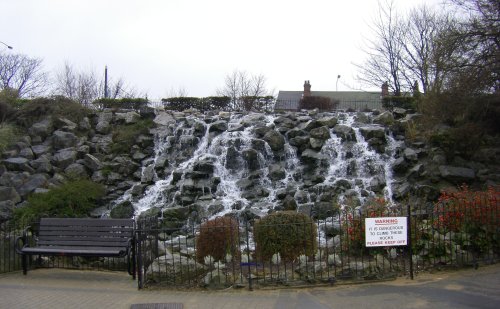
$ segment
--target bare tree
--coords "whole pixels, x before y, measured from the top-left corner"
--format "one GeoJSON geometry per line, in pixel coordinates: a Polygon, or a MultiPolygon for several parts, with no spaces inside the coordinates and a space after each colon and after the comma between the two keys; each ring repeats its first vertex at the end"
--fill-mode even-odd
{"type": "Polygon", "coordinates": [[[188,93],[184,87],[180,87],[176,89],[173,87],[171,87],[169,91],[166,93],[166,97],[168,98],[183,97],[187,97],[188,95],[188,93]]]}
{"type": "Polygon", "coordinates": [[[70,64],[66,62],[62,70],[56,73],[55,90],[54,88],[55,94],[64,96],[83,104],[89,104],[99,97],[99,83],[95,75],[92,71],[88,72],[82,71],[78,71],[70,64]]]}
{"type": "Polygon", "coordinates": [[[439,92],[441,90],[443,81],[447,73],[445,63],[450,56],[451,50],[442,48],[439,44],[438,38],[452,26],[453,20],[447,13],[437,13],[433,11],[427,6],[424,5],[419,7],[412,9],[405,20],[403,35],[398,38],[404,49],[401,58],[403,65],[402,74],[406,80],[406,84],[410,85],[416,81],[421,85],[424,93],[431,91],[439,92]]]}
{"type": "MultiPolygon", "coordinates": [[[[88,104],[103,96],[104,98],[104,80],[97,75],[94,71],[77,71],[72,64],[66,63],[60,71],[56,73],[56,77],[54,94],[65,96],[83,104],[88,104]]],[[[115,81],[111,80],[108,82],[109,86],[108,96],[111,98],[136,97],[138,92],[133,88],[127,86],[123,78],[120,78],[115,81]]]]}
{"type": "Polygon", "coordinates": [[[16,91],[20,97],[34,97],[44,92],[48,85],[47,73],[43,71],[42,64],[42,59],[36,58],[32,58],[22,54],[4,53],[0,53],[0,90],[7,89],[12,89],[16,91]]]}
{"type": "Polygon", "coordinates": [[[231,98],[231,104],[233,109],[237,110],[241,110],[245,108],[245,103],[243,98],[264,96],[268,94],[268,91],[266,85],[266,79],[264,75],[251,75],[245,71],[234,70],[231,74],[226,75],[223,88],[217,90],[217,94],[220,96],[227,96],[231,98]]]}
{"type": "Polygon", "coordinates": [[[500,92],[500,0],[451,0],[461,11],[463,17],[456,27],[447,32],[443,41],[455,47],[454,59],[459,59],[454,63],[454,67],[459,76],[462,81],[458,87],[464,87],[466,83],[475,87],[477,89],[469,89],[469,91],[489,92],[500,92]]]}
{"type": "Polygon", "coordinates": [[[405,81],[402,71],[403,64],[401,55],[404,50],[403,41],[401,38],[404,30],[402,21],[396,12],[394,1],[386,1],[383,3],[379,2],[379,11],[371,26],[373,34],[373,39],[369,39],[366,50],[367,58],[365,62],[361,64],[354,64],[359,70],[358,80],[368,85],[380,87],[383,83],[388,82],[389,88],[395,95],[400,95],[403,88],[411,90],[412,84],[408,85],[405,81]]]}

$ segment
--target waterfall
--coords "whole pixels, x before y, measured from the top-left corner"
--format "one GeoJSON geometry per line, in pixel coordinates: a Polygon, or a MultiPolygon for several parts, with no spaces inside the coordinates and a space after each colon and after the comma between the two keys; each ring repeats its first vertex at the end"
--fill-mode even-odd
{"type": "Polygon", "coordinates": [[[361,205],[369,198],[383,195],[387,201],[392,202],[392,166],[395,151],[399,144],[379,126],[368,123],[357,123],[355,114],[349,113],[328,114],[329,117],[337,117],[338,125],[328,127],[329,135],[316,150],[309,150],[310,123],[315,119],[307,115],[297,116],[281,116],[253,113],[247,114],[227,114],[199,117],[191,115],[175,118],[175,122],[156,128],[154,157],[143,162],[143,175],[140,185],[147,186],[143,194],[135,197],[128,190],[120,200],[131,200],[138,214],[153,207],[166,209],[177,206],[194,205],[202,217],[212,217],[233,212],[239,213],[251,209],[263,215],[270,210],[281,208],[285,198],[294,199],[300,209],[311,209],[318,203],[328,200],[328,195],[336,199],[331,202],[345,203],[349,199],[354,199],[361,205]],[[383,151],[375,149],[366,138],[363,130],[377,130],[384,135],[383,151]],[[271,131],[279,132],[285,144],[272,147],[264,136],[271,131]],[[293,146],[286,133],[292,129],[299,132],[305,146],[293,146]],[[307,151],[313,154],[316,164],[306,161],[304,156],[307,151]]]}

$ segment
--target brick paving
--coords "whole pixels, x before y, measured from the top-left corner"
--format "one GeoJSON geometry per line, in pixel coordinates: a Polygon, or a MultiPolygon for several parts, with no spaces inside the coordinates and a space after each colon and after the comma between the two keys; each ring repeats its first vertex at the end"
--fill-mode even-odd
{"type": "Polygon", "coordinates": [[[413,281],[403,278],[388,282],[358,285],[293,289],[259,290],[254,291],[229,289],[222,291],[179,291],[168,289],[150,289],[138,290],[136,281],[123,272],[85,271],[58,269],[39,269],[30,271],[26,277],[19,272],[0,275],[0,308],[12,309],[19,308],[48,308],[52,309],[63,308],[130,308],[132,304],[155,303],[181,303],[185,309],[195,308],[260,309],[274,308],[278,309],[309,308],[363,308],[367,306],[371,308],[497,308],[500,303],[500,263],[491,266],[481,267],[477,271],[469,270],[420,275],[413,281]]]}

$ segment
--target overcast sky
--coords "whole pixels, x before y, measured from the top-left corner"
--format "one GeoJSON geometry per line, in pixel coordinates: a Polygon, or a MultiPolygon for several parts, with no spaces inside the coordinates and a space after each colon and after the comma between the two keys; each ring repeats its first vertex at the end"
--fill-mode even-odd
{"type": "MultiPolygon", "coordinates": [[[[189,96],[204,96],[215,95],[216,89],[222,87],[225,76],[236,69],[266,76],[268,89],[281,90],[301,90],[304,80],[310,80],[313,90],[335,90],[337,75],[341,75],[338,86],[339,91],[357,89],[361,87],[355,80],[356,69],[352,63],[362,63],[365,56],[361,50],[365,39],[370,37],[369,25],[377,11],[377,0],[167,0],[0,0],[0,41],[13,46],[13,51],[0,46],[3,52],[16,52],[43,59],[45,70],[53,72],[60,69],[66,61],[81,69],[103,73],[106,64],[111,78],[122,78],[141,92],[147,93],[149,98],[164,98],[173,90],[184,89],[189,96]]],[[[422,3],[437,5],[438,0],[394,0],[401,13],[422,3]]]]}

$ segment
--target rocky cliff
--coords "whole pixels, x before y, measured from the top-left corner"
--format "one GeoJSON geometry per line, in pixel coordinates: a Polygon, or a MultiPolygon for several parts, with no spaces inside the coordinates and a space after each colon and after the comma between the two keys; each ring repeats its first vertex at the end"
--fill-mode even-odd
{"type": "Polygon", "coordinates": [[[408,138],[412,123],[418,116],[399,110],[395,112],[320,113],[316,111],[278,114],[209,112],[203,114],[196,111],[174,112],[161,111],[140,113],[132,110],[108,111],[90,114],[79,123],[48,116],[32,125],[18,142],[3,154],[0,166],[0,220],[7,220],[15,207],[23,207],[28,194],[45,191],[72,178],[88,178],[106,186],[108,195],[93,215],[109,214],[109,210],[132,209],[124,212],[168,217],[183,222],[198,222],[204,218],[231,213],[248,218],[260,217],[271,211],[284,210],[296,210],[317,217],[328,217],[347,203],[361,208],[372,199],[383,196],[388,203],[398,203],[417,199],[421,202],[431,202],[437,198],[440,189],[465,183],[478,187],[499,183],[499,149],[494,147],[480,149],[467,161],[459,155],[451,156],[440,148],[426,144],[422,139],[408,138]],[[138,134],[124,146],[116,131],[153,116],[156,126],[147,134],[138,134]]]}

